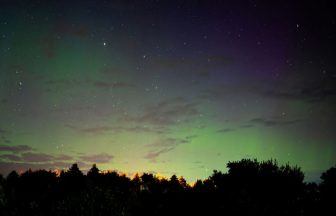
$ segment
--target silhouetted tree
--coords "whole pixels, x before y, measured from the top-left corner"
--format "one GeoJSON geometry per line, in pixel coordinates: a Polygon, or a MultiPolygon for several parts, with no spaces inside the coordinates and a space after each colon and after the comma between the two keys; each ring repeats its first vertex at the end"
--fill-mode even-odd
{"type": "Polygon", "coordinates": [[[133,191],[137,193],[140,191],[141,187],[141,180],[137,172],[132,180],[131,180],[133,191]]]}
{"type": "Polygon", "coordinates": [[[155,188],[155,185],[157,181],[154,177],[153,174],[145,173],[143,173],[141,177],[141,181],[142,185],[141,190],[150,191],[148,192],[153,192],[155,188]]]}
{"type": "Polygon", "coordinates": [[[189,189],[189,185],[187,183],[186,179],[182,176],[177,180],[179,181],[179,185],[185,190],[189,189]]]}
{"type": "Polygon", "coordinates": [[[324,215],[333,215],[332,212],[334,212],[336,200],[336,167],[329,168],[326,172],[322,173],[321,177],[322,181],[320,185],[320,189],[322,206],[321,206],[323,210],[322,210],[324,215]]]}
{"type": "Polygon", "coordinates": [[[9,173],[7,177],[7,182],[8,184],[12,183],[16,183],[17,182],[19,178],[19,174],[15,171],[13,171],[9,173]]]}
{"type": "Polygon", "coordinates": [[[131,179],[114,171],[101,174],[95,164],[85,175],[81,172],[77,164],[73,164],[68,170],[62,172],[58,177],[54,172],[42,170],[33,171],[29,170],[20,175],[15,171],[10,173],[6,178],[0,177],[0,215],[8,216],[29,215],[70,216],[113,215],[183,215],[265,215],[328,215],[335,202],[335,176],[336,168],[331,168],[321,175],[322,181],[320,185],[313,183],[303,183],[304,175],[298,167],[287,165],[279,166],[275,160],[263,161],[244,159],[239,161],[229,162],[227,166],[229,170],[225,173],[214,170],[211,176],[203,180],[197,180],[193,186],[189,186],[184,178],[173,175],[170,179],[158,178],[152,174],[146,173],[138,175],[131,179]]]}
{"type": "Polygon", "coordinates": [[[94,178],[99,176],[99,170],[96,165],[97,164],[93,164],[92,168],[88,171],[87,176],[90,177],[94,177],[94,178]]]}
{"type": "Polygon", "coordinates": [[[79,177],[83,176],[83,174],[80,170],[77,164],[76,163],[72,165],[69,169],[67,173],[69,175],[75,177],[79,177]]]}
{"type": "Polygon", "coordinates": [[[2,216],[4,214],[3,209],[5,208],[6,202],[6,198],[4,189],[5,185],[5,180],[1,174],[0,175],[0,213],[2,213],[2,216]]]}
{"type": "Polygon", "coordinates": [[[176,175],[172,175],[169,182],[170,187],[169,191],[172,192],[180,192],[182,188],[181,187],[179,180],[176,175]]]}
{"type": "Polygon", "coordinates": [[[193,186],[193,190],[196,192],[204,192],[204,188],[203,181],[199,179],[198,179],[193,186]]]}

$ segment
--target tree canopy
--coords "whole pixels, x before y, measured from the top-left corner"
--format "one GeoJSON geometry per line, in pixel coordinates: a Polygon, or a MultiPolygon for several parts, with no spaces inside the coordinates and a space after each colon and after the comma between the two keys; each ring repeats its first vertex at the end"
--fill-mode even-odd
{"type": "Polygon", "coordinates": [[[303,182],[305,176],[299,167],[287,165],[278,165],[276,160],[261,161],[245,159],[238,161],[232,161],[227,164],[228,171],[226,173],[216,170],[206,179],[196,181],[193,185],[188,184],[184,178],[173,175],[169,179],[159,178],[150,173],[137,174],[134,178],[129,178],[114,171],[101,173],[95,163],[85,176],[76,163],[67,170],[63,170],[58,176],[55,172],[43,170],[29,171],[19,174],[13,170],[7,177],[0,176],[0,215],[140,215],[263,215],[316,215],[328,212],[335,201],[336,187],[336,168],[332,167],[321,175],[321,184],[303,182]]]}

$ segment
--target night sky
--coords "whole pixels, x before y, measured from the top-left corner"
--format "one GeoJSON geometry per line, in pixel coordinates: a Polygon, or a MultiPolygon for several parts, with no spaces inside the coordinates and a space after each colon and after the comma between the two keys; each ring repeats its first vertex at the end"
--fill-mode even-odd
{"type": "Polygon", "coordinates": [[[331,1],[132,1],[56,1],[0,0],[0,173],[6,174],[13,169],[20,171],[28,169],[66,169],[76,161],[84,172],[95,163],[102,170],[116,170],[131,175],[136,172],[149,172],[165,176],[182,175],[189,181],[208,177],[214,169],[226,171],[226,162],[244,158],[275,159],[281,164],[288,163],[302,167],[308,181],[317,181],[321,172],[336,164],[336,8],[331,1]]]}

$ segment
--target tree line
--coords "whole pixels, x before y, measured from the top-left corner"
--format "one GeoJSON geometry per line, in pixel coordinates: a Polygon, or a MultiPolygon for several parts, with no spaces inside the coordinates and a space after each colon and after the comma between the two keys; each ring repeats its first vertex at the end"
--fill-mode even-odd
{"type": "Polygon", "coordinates": [[[19,175],[15,170],[5,177],[0,175],[0,215],[9,216],[25,215],[58,216],[76,215],[91,216],[161,215],[274,215],[333,215],[334,206],[336,202],[336,167],[332,167],[323,173],[319,184],[304,182],[304,175],[299,167],[287,165],[279,165],[275,160],[261,161],[244,159],[239,161],[234,161],[227,164],[228,171],[224,173],[220,171],[214,170],[211,176],[204,180],[197,180],[193,185],[189,185],[183,177],[178,178],[175,174],[168,179],[159,178],[152,174],[146,173],[130,178],[114,171],[101,173],[95,164],[86,175],[82,173],[77,164],[73,164],[68,170],[62,172],[58,175],[53,171],[39,170],[35,171],[29,170],[19,175]]]}

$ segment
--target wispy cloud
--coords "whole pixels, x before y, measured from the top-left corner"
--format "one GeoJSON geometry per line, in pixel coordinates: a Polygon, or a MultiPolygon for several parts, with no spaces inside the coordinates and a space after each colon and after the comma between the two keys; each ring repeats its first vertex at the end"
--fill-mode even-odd
{"type": "Polygon", "coordinates": [[[215,132],[222,133],[226,133],[231,132],[236,130],[232,128],[223,128],[225,129],[220,129],[215,132]]]}
{"type": "Polygon", "coordinates": [[[80,156],[79,158],[84,161],[94,163],[107,163],[111,161],[114,157],[115,156],[106,153],[102,153],[100,154],[95,154],[80,156]]]}
{"type": "Polygon", "coordinates": [[[11,154],[0,154],[0,159],[13,162],[17,161],[28,162],[37,163],[50,162],[54,162],[67,161],[74,160],[74,157],[73,157],[69,155],[62,154],[58,155],[53,155],[44,153],[34,152],[14,152],[11,154]]]}
{"type": "Polygon", "coordinates": [[[156,141],[156,142],[146,145],[146,146],[151,147],[156,147],[160,148],[165,147],[175,147],[180,144],[187,143],[191,142],[190,141],[189,139],[170,138],[164,138],[166,139],[161,139],[156,141]]]}
{"type": "Polygon", "coordinates": [[[26,162],[46,162],[51,161],[55,158],[51,155],[43,153],[38,153],[28,152],[26,153],[22,153],[21,156],[22,160],[26,162]]]}
{"type": "Polygon", "coordinates": [[[270,90],[261,93],[265,96],[273,98],[291,100],[299,100],[309,102],[311,103],[324,101],[325,99],[336,96],[336,88],[334,87],[328,87],[321,85],[317,86],[314,86],[298,88],[294,88],[280,91],[270,90]]]}
{"type": "Polygon", "coordinates": [[[15,162],[19,161],[22,161],[22,158],[20,156],[12,154],[4,154],[0,155],[1,160],[2,159],[5,159],[11,161],[17,161],[15,162]]]}
{"type": "Polygon", "coordinates": [[[175,98],[163,101],[153,106],[146,107],[141,115],[132,117],[128,116],[121,119],[122,120],[130,122],[144,123],[154,125],[168,126],[174,124],[190,121],[194,117],[200,114],[197,107],[198,103],[190,103],[185,99],[181,97],[177,97],[175,98]]]}
{"type": "Polygon", "coordinates": [[[54,156],[54,160],[59,161],[67,161],[75,159],[73,157],[69,155],[62,154],[60,155],[54,156]]]}
{"type": "Polygon", "coordinates": [[[45,153],[35,152],[14,152],[11,154],[0,154],[0,173],[4,174],[14,170],[24,171],[28,169],[61,169],[68,168],[71,164],[76,163],[84,170],[88,169],[92,163],[107,163],[111,161],[114,157],[114,156],[106,153],[86,155],[77,156],[77,157],[69,155],[64,154],[54,155],[45,153]]]}
{"type": "Polygon", "coordinates": [[[148,159],[152,162],[157,162],[156,160],[161,154],[166,153],[174,149],[173,147],[169,148],[164,148],[160,150],[154,150],[147,153],[144,158],[147,159],[148,159]]]}
{"type": "Polygon", "coordinates": [[[298,119],[292,120],[278,120],[262,118],[255,118],[250,120],[249,121],[250,125],[260,125],[268,127],[275,126],[279,126],[290,125],[298,123],[302,121],[303,120],[298,119]]]}
{"type": "Polygon", "coordinates": [[[185,144],[190,142],[191,138],[179,139],[181,138],[167,138],[158,140],[156,142],[146,145],[152,149],[144,156],[145,159],[149,159],[152,162],[157,162],[157,157],[158,157],[162,154],[171,151],[181,144],[185,144]]]}
{"type": "Polygon", "coordinates": [[[4,145],[0,145],[0,152],[4,151],[7,152],[23,152],[32,151],[33,149],[32,147],[25,145],[18,145],[14,146],[4,145]]]}
{"type": "Polygon", "coordinates": [[[130,126],[108,126],[104,125],[89,127],[82,127],[66,124],[65,126],[74,130],[81,133],[92,134],[114,133],[124,132],[141,133],[141,132],[154,133],[160,134],[170,132],[165,128],[163,128],[159,126],[148,126],[144,125],[130,126]]]}
{"type": "Polygon", "coordinates": [[[301,101],[309,103],[321,102],[329,99],[336,98],[336,88],[332,80],[330,83],[321,81],[321,82],[315,81],[317,82],[311,82],[305,85],[297,83],[297,84],[293,86],[289,86],[285,83],[281,83],[282,88],[274,88],[274,85],[279,85],[281,84],[272,82],[268,83],[257,83],[259,82],[244,83],[243,87],[236,85],[228,85],[224,84],[213,86],[201,92],[198,97],[201,99],[222,100],[230,95],[243,94],[241,95],[250,94],[260,96],[264,98],[282,100],[297,101],[301,101]]]}

